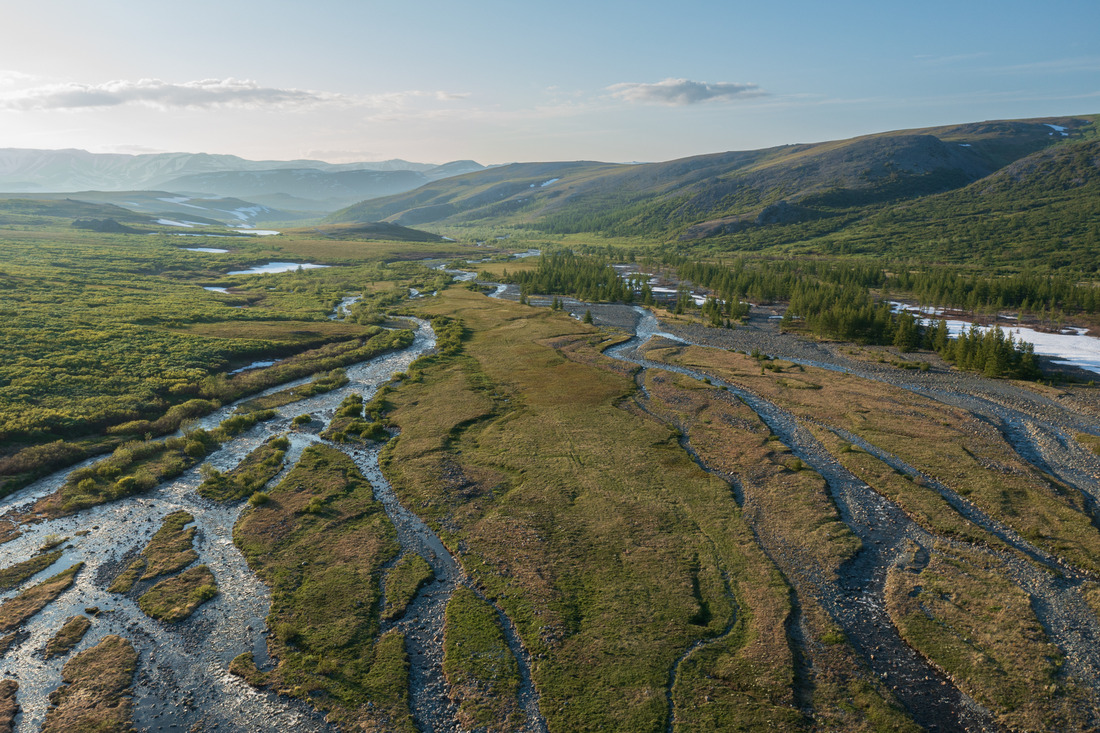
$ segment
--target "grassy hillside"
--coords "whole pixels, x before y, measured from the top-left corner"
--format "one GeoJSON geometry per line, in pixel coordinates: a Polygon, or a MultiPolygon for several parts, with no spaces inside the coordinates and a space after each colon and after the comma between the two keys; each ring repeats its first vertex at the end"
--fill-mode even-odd
{"type": "Polygon", "coordinates": [[[847,207],[841,205],[818,208],[818,218],[785,226],[757,227],[689,243],[713,252],[742,251],[779,251],[804,255],[868,255],[917,260],[922,262],[1009,268],[1072,269],[1095,273],[1100,263],[1100,140],[1070,141],[1039,151],[962,188],[883,206],[847,207]]]}
{"type": "Polygon", "coordinates": [[[404,242],[439,242],[443,240],[439,235],[386,222],[368,222],[318,226],[288,231],[287,234],[320,235],[327,238],[344,240],[404,242]]]}
{"type": "Polygon", "coordinates": [[[698,156],[667,162],[636,165],[618,165],[586,162],[516,164],[446,180],[403,194],[361,203],[331,215],[329,223],[389,221],[405,225],[514,227],[554,234],[597,233],[606,236],[641,236],[692,241],[763,232],[780,242],[820,236],[865,219],[891,204],[962,189],[1030,155],[1088,138],[1096,126],[1089,117],[978,123],[876,134],[847,140],[698,156]]]}

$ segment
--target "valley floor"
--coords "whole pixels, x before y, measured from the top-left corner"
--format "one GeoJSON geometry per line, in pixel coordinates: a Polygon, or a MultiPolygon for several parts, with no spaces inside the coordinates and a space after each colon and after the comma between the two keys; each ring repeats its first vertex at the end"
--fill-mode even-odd
{"type": "MultiPolygon", "coordinates": [[[[422,320],[413,346],[349,369],[349,385],[279,407],[275,418],[226,441],[203,460],[228,475],[275,436],[288,435],[283,466],[248,503],[219,503],[195,493],[212,472],[197,466],[152,491],[46,521],[23,514],[22,534],[4,544],[3,578],[13,577],[0,600],[0,675],[19,687],[1,689],[23,712],[0,728],[31,732],[60,719],[93,722],[103,709],[66,706],[72,698],[133,701],[110,709],[141,729],[535,731],[850,730],[1078,730],[1100,725],[1100,456],[1100,402],[1093,387],[1049,388],[958,373],[932,356],[809,341],[780,331],[764,310],[736,329],[708,328],[638,308],[567,302],[562,314],[500,286],[493,297],[457,287],[408,304],[422,320]],[[141,557],[178,575],[208,571],[217,588],[160,605],[171,614],[190,603],[190,616],[174,622],[150,618],[145,593],[173,591],[149,571],[121,591],[119,578],[141,557]],[[137,657],[132,676],[88,694],[86,670],[121,652],[137,657]],[[88,620],[77,640],[47,659],[41,652],[74,615],[88,620]],[[366,437],[371,419],[388,427],[386,446],[366,437]],[[923,360],[927,370],[899,368],[896,363],[923,360]]],[[[4,510],[23,508],[64,484],[65,471],[5,499],[4,510]]],[[[211,430],[233,411],[230,405],[202,423],[211,430]]]]}

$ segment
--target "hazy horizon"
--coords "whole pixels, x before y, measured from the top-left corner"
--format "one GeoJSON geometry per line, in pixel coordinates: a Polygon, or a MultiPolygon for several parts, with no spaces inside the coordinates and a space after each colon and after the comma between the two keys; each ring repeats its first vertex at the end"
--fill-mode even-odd
{"type": "Polygon", "coordinates": [[[1007,2],[993,12],[936,1],[907,9],[860,1],[823,6],[799,1],[769,8],[700,1],[672,8],[658,3],[559,3],[551,7],[521,7],[497,1],[463,6],[433,1],[415,8],[325,0],[305,6],[242,0],[228,7],[205,0],[181,8],[109,0],[93,5],[64,1],[6,9],[9,38],[0,52],[0,148],[84,149],[94,153],[204,152],[260,160],[310,159],[336,163],[400,159],[434,164],[470,158],[484,164],[545,160],[658,161],[706,153],[847,138],[876,132],[982,120],[1090,114],[1100,109],[1100,55],[1095,36],[1100,7],[1084,0],[1061,4],[1058,12],[1033,3],[1007,2]]]}

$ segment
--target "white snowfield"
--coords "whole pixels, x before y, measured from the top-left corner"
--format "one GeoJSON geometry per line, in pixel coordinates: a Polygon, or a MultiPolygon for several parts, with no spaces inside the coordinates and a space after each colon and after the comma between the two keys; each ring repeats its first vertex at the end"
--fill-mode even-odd
{"type": "MultiPolygon", "coordinates": [[[[1005,334],[1014,337],[1016,341],[1031,343],[1036,354],[1051,357],[1054,364],[1074,366],[1100,374],[1100,338],[1086,335],[1089,329],[1079,328],[1065,328],[1062,333],[1049,333],[1010,324],[1001,328],[1005,334]]],[[[955,336],[968,331],[973,324],[967,321],[952,319],[945,320],[951,335],[955,336]]],[[[902,309],[917,313],[917,307],[895,302],[891,302],[895,310],[902,309]]],[[[942,313],[942,309],[923,308],[919,311],[925,315],[942,313]]],[[[982,333],[991,330],[993,326],[977,326],[982,333]]]]}

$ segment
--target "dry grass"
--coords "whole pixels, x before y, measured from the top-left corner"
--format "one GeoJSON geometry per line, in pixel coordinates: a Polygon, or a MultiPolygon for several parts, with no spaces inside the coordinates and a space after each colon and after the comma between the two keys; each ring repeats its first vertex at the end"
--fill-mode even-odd
{"type": "Polygon", "coordinates": [[[507,611],[538,661],[533,674],[552,730],[653,730],[667,725],[666,687],[672,662],[694,641],[720,634],[734,617],[735,603],[726,590],[723,571],[738,579],[737,603],[753,604],[757,619],[730,649],[738,654],[723,685],[736,684],[728,710],[743,721],[792,719],[791,664],[783,627],[788,608],[786,585],[754,545],[726,483],[706,474],[690,461],[667,426],[616,407],[635,388],[625,368],[601,369],[595,365],[610,362],[593,348],[607,337],[563,315],[452,289],[423,308],[460,318],[470,331],[461,355],[439,360],[423,371],[422,381],[404,384],[386,398],[394,407],[387,417],[404,431],[386,455],[385,471],[406,504],[431,521],[452,546],[464,543],[463,564],[507,611]]]}
{"type": "Polygon", "coordinates": [[[961,410],[892,386],[811,367],[797,367],[784,362],[775,363],[779,370],[762,370],[759,362],[746,355],[701,347],[651,350],[650,356],[698,369],[745,387],[802,417],[851,431],[973,501],[982,510],[1017,530],[1025,537],[1083,569],[1100,573],[1100,533],[1093,527],[1081,496],[1045,475],[1018,456],[994,427],[961,410]],[[789,389],[780,383],[792,375],[821,385],[822,389],[789,389]]]}
{"type": "Polygon", "coordinates": [[[737,476],[745,496],[744,512],[756,531],[774,537],[786,546],[786,551],[798,557],[793,562],[809,573],[835,577],[836,568],[860,549],[860,542],[841,520],[823,479],[794,456],[787,447],[773,437],[767,427],[750,408],[727,392],[680,375],[650,370],[646,374],[646,386],[654,412],[678,427],[688,435],[690,443],[707,465],[725,474],[737,476]]]}
{"type": "Polygon", "coordinates": [[[91,621],[85,616],[74,616],[67,619],[62,627],[47,643],[44,654],[47,659],[57,656],[65,655],[78,644],[91,625],[91,621]]]}
{"type": "Polygon", "coordinates": [[[898,506],[915,522],[930,532],[951,538],[1005,550],[1011,550],[1003,541],[974,524],[956,511],[937,491],[896,471],[873,456],[851,445],[826,429],[811,425],[810,431],[834,457],[851,473],[898,506]]]}
{"type": "Polygon", "coordinates": [[[949,675],[960,688],[993,711],[1001,725],[1014,730],[1085,730],[1092,705],[1082,705],[1083,697],[1058,674],[1062,659],[1059,650],[1049,642],[1031,608],[1029,596],[1002,575],[1004,571],[980,552],[954,550],[942,545],[937,547],[926,568],[894,567],[889,572],[886,589],[887,608],[905,640],[949,675]]]}
{"type": "Polygon", "coordinates": [[[45,569],[54,563],[62,555],[62,551],[57,550],[52,552],[41,552],[30,559],[4,569],[0,571],[0,591],[5,591],[14,588],[35,574],[45,569]]]}
{"type": "Polygon", "coordinates": [[[72,585],[75,577],[84,564],[78,563],[42,582],[23,591],[15,597],[0,605],[0,633],[16,629],[54,600],[72,585]]]}
{"type": "Polygon", "coordinates": [[[11,679],[0,680],[0,732],[9,733],[13,730],[14,717],[20,712],[20,707],[17,700],[18,682],[11,679]]]}
{"type": "Polygon", "coordinates": [[[138,656],[130,642],[115,635],[105,637],[97,646],[75,656],[64,665],[62,676],[65,684],[50,695],[51,708],[47,711],[42,731],[46,733],[68,733],[100,731],[131,731],[132,701],[130,693],[138,656]]]}

